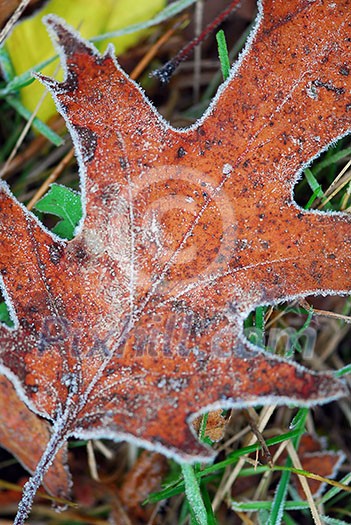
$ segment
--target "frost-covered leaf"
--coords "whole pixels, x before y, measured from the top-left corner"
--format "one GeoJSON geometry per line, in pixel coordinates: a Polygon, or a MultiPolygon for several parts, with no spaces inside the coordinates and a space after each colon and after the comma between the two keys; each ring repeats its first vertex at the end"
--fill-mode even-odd
{"type": "Polygon", "coordinates": [[[121,70],[110,51],[103,56],[54,16],[46,21],[65,61],[66,76],[63,82],[40,77],[54,97],[74,139],[81,174],[85,217],[79,233],[69,242],[57,240],[15,200],[4,183],[0,196],[0,266],[5,294],[17,316],[16,330],[1,329],[1,369],[17,377],[16,386],[36,410],[53,421],[53,436],[36,474],[26,489],[17,524],[26,517],[30,501],[51,458],[68,437],[126,439],[184,461],[210,460],[214,452],[196,439],[188,424],[197,413],[214,409],[273,403],[317,404],[347,395],[345,384],[330,373],[316,373],[262,351],[243,337],[243,320],[254,307],[312,294],[351,292],[350,215],[302,211],[293,200],[292,189],[303,167],[338,137],[345,135],[351,128],[350,24],[351,18],[350,1],[328,2],[296,0],[289,2],[267,0],[260,5],[258,23],[245,52],[204,117],[188,130],[174,130],[163,120],[134,82],[121,70]]]}
{"type": "MultiPolygon", "coordinates": [[[[323,477],[324,478],[335,478],[341,465],[345,459],[345,456],[342,451],[336,451],[328,450],[326,446],[325,440],[322,439],[310,434],[305,434],[302,438],[299,447],[298,452],[301,463],[304,470],[323,477]]],[[[307,479],[310,489],[314,496],[320,495],[326,485],[317,480],[308,478],[307,479]]],[[[297,477],[294,476],[293,479],[299,494],[302,499],[307,498],[297,477]]]]}
{"type": "MultiPolygon", "coordinates": [[[[11,382],[5,377],[0,375],[0,444],[14,455],[29,472],[33,473],[45,449],[50,438],[51,430],[49,423],[36,415],[20,400],[11,382]]],[[[65,445],[56,457],[52,466],[46,474],[44,478],[43,483],[48,492],[54,496],[66,499],[69,495],[71,482],[68,470],[66,466],[67,458],[67,451],[65,445]]]]}
{"type": "MultiPolygon", "coordinates": [[[[128,0],[89,0],[89,2],[82,0],[50,0],[36,15],[23,21],[15,27],[5,44],[11,58],[16,76],[20,75],[38,64],[54,55],[53,50],[42,22],[43,15],[53,13],[63,17],[74,27],[79,27],[82,34],[86,39],[112,30],[121,29],[132,24],[150,19],[164,7],[166,0],[144,0],[140,2],[135,2],[132,9],[128,0]]],[[[33,112],[43,94],[43,88],[36,82],[21,90],[21,99],[26,108],[33,112]]],[[[114,43],[118,55],[139,41],[146,32],[141,31],[108,40],[114,43]]],[[[50,97],[45,98],[37,114],[40,119],[46,122],[56,111],[50,97]]],[[[57,62],[48,65],[44,72],[48,75],[53,75],[57,69],[57,62]]],[[[106,40],[100,44],[104,48],[106,44],[106,40]]]]}

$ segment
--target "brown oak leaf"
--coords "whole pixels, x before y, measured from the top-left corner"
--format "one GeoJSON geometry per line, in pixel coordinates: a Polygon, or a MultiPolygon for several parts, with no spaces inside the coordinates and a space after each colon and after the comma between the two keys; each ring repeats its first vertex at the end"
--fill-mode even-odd
{"type": "MultiPolygon", "coordinates": [[[[320,497],[327,485],[327,482],[323,482],[323,478],[334,479],[338,473],[341,466],[345,459],[345,455],[342,450],[328,450],[326,440],[314,434],[305,433],[302,437],[298,449],[298,455],[301,462],[302,468],[313,475],[320,476],[322,480],[306,476],[306,480],[313,496],[320,497]]],[[[232,489],[232,496],[237,499],[248,498],[250,494],[248,491],[252,491],[258,484],[256,476],[249,476],[238,479],[232,489]]],[[[301,499],[306,499],[306,495],[298,477],[296,474],[292,474],[292,481],[301,499]]],[[[285,465],[289,453],[285,450],[276,461],[276,465],[285,465]]],[[[279,446],[272,446],[268,449],[273,457],[279,446]]],[[[252,453],[251,460],[257,460],[257,456],[252,453]]]]}
{"type": "MultiPolygon", "coordinates": [[[[5,376],[0,376],[0,444],[10,452],[18,459],[25,469],[33,474],[50,438],[50,426],[48,422],[40,418],[29,409],[18,396],[11,382],[5,376]]],[[[69,474],[68,468],[65,466],[67,462],[67,448],[65,444],[55,459],[53,464],[44,477],[43,484],[47,491],[54,496],[62,498],[67,498],[70,492],[71,480],[69,474]]]]}
{"type": "MultiPolygon", "coordinates": [[[[327,478],[335,479],[341,465],[345,459],[345,455],[341,450],[333,451],[327,449],[325,440],[315,435],[309,434],[303,435],[298,449],[299,455],[303,469],[314,474],[327,478]]],[[[311,491],[314,496],[320,496],[327,484],[315,479],[307,478],[308,483],[311,491]]],[[[305,500],[306,496],[297,476],[293,475],[293,481],[301,498],[305,500]]]]}
{"type": "Polygon", "coordinates": [[[5,183],[0,188],[0,270],[15,329],[1,328],[1,370],[11,379],[36,411],[53,422],[53,435],[34,477],[27,485],[16,523],[22,523],[28,512],[29,503],[51,459],[67,437],[127,439],[183,461],[209,460],[214,454],[196,439],[188,424],[195,414],[205,410],[271,403],[315,404],[338,398],[347,392],[345,385],[330,373],[316,373],[262,351],[248,342],[243,335],[243,320],[254,307],[312,294],[351,292],[350,215],[302,210],[293,200],[292,191],[302,169],[320,152],[351,129],[350,27],[351,23],[351,1],[267,0],[260,3],[256,27],[241,57],[204,116],[188,130],[174,129],[161,118],[139,87],[119,67],[110,48],[103,56],[54,16],[46,19],[67,72],[64,82],[40,78],[53,95],[73,137],[80,168],[85,215],[74,239],[66,243],[50,233],[14,199],[5,183]]]}

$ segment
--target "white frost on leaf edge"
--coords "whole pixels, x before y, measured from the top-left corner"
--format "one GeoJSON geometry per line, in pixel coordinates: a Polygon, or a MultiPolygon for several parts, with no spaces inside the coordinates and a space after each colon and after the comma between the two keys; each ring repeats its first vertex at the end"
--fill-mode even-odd
{"type": "MultiPolygon", "coordinates": [[[[249,51],[263,19],[263,0],[258,0],[258,12],[254,26],[238,58],[231,68],[229,77],[219,87],[209,106],[202,116],[191,126],[187,128],[174,128],[161,116],[138,83],[130,79],[119,65],[114,53],[114,48],[111,43],[102,56],[94,46],[85,40],[63,20],[56,16],[49,15],[52,20],[56,20],[86,46],[90,49],[95,57],[111,56],[118,71],[137,88],[146,103],[165,129],[181,135],[196,130],[213,112],[218,101],[235,76],[249,51]]],[[[127,440],[148,449],[158,451],[178,461],[184,461],[185,457],[177,452],[161,445],[154,444],[127,433],[108,431],[104,429],[98,429],[91,432],[83,430],[74,432],[72,436],[85,439],[110,438],[117,441],[127,440]]],[[[241,408],[249,406],[273,404],[289,404],[293,402],[300,406],[313,406],[322,403],[316,400],[301,403],[291,398],[278,397],[279,401],[273,396],[264,396],[249,402],[243,402],[231,400],[221,401],[202,407],[188,418],[189,423],[198,416],[211,410],[222,408],[241,408]]],[[[73,141],[78,162],[80,179],[83,210],[83,216],[75,231],[75,236],[80,232],[85,218],[86,203],[85,190],[86,170],[82,152],[82,145],[79,137],[70,121],[65,115],[64,109],[50,88],[50,83],[35,76],[50,90],[59,111],[64,117],[73,141]]],[[[21,384],[17,377],[4,366],[0,364],[0,370],[14,385],[19,396],[32,411],[44,417],[48,417],[38,411],[25,395],[21,384]]],[[[30,218],[35,220],[40,228],[56,241],[64,245],[68,242],[54,234],[43,225],[36,216],[29,211],[13,197],[6,183],[1,182],[0,184],[5,190],[30,218]]],[[[49,32],[53,38],[54,45],[59,55],[67,80],[67,70],[65,53],[56,40],[54,31],[47,23],[49,32]]],[[[296,182],[305,168],[311,164],[320,154],[341,138],[347,135],[351,130],[349,130],[325,146],[296,173],[296,182]]],[[[254,352],[268,355],[278,361],[292,363],[288,360],[271,355],[249,342],[242,335],[242,339],[254,352]]],[[[332,290],[311,291],[303,295],[284,297],[285,301],[308,295],[327,295],[336,293],[332,290]]],[[[293,202],[304,214],[339,215],[345,216],[347,214],[340,212],[326,212],[315,210],[306,211],[293,202]]],[[[211,461],[213,457],[203,456],[186,456],[188,462],[203,461],[211,461]]],[[[252,309],[265,303],[258,303],[246,311],[242,311],[240,317],[243,321],[252,309]]],[[[301,365],[294,363],[297,369],[313,374],[320,375],[309,370],[301,365]]],[[[322,399],[323,404],[341,397],[340,395],[322,399]]],[[[6,293],[3,284],[0,279],[1,290],[6,293]]],[[[348,294],[350,290],[343,292],[337,291],[338,295],[343,293],[348,294]]],[[[280,300],[268,304],[277,304],[284,301],[280,300]]],[[[13,308],[10,300],[7,304],[13,308]]]]}
{"type": "MultiPolygon", "coordinates": [[[[245,45],[238,58],[231,68],[229,78],[219,86],[216,94],[204,114],[193,125],[186,128],[175,128],[165,119],[161,115],[149,99],[140,85],[129,77],[125,71],[121,68],[115,55],[115,49],[112,43],[108,44],[105,52],[102,55],[93,44],[82,38],[79,32],[67,24],[65,20],[55,15],[46,15],[43,19],[53,43],[53,45],[59,56],[64,74],[64,82],[68,79],[68,71],[66,57],[63,47],[57,40],[55,32],[48,20],[54,20],[73,35],[76,40],[91,50],[92,54],[97,58],[110,57],[119,73],[123,75],[127,82],[132,83],[140,93],[145,103],[156,117],[163,128],[167,131],[171,131],[180,135],[196,130],[212,113],[223,92],[236,74],[241,64],[245,57],[249,52],[254,39],[263,19],[263,4],[262,0],[257,0],[258,6],[258,11],[254,25],[245,45]]],[[[82,230],[86,214],[86,169],[82,152],[82,144],[79,136],[66,114],[64,108],[50,85],[50,81],[46,81],[34,72],[33,76],[39,80],[50,92],[59,113],[63,116],[72,139],[78,164],[83,214],[81,219],[74,232],[74,236],[78,235],[82,230]]],[[[61,82],[52,81],[60,85],[61,82]]]]}
{"type": "MultiPolygon", "coordinates": [[[[207,463],[212,463],[218,452],[204,443],[199,441],[199,437],[195,432],[192,426],[192,422],[198,417],[212,411],[218,410],[237,409],[252,407],[272,405],[281,406],[291,406],[292,402],[297,406],[309,408],[321,404],[320,400],[314,400],[302,403],[290,397],[262,396],[250,401],[245,401],[221,400],[202,407],[191,415],[186,420],[191,432],[196,440],[203,446],[204,451],[208,449],[209,455],[191,454],[182,453],[178,450],[162,444],[148,441],[129,433],[110,430],[103,427],[92,430],[91,431],[77,428],[70,436],[76,439],[98,440],[99,439],[109,439],[115,442],[125,441],[153,452],[158,452],[169,458],[174,460],[179,463],[187,462],[193,464],[200,462],[207,463]]],[[[336,395],[323,399],[322,403],[328,403],[339,399],[341,395],[336,395]]],[[[313,374],[314,373],[300,365],[293,363],[298,370],[306,371],[313,374]]],[[[287,360],[278,360],[287,362],[287,360]]]]}

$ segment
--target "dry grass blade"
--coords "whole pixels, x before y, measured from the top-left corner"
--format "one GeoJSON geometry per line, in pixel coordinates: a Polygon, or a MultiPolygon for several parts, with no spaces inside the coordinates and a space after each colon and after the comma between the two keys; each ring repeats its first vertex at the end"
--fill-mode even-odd
{"type": "Polygon", "coordinates": [[[332,199],[334,197],[344,188],[350,183],[351,179],[351,173],[346,177],[344,179],[341,183],[340,179],[347,171],[351,165],[351,161],[349,161],[332,184],[326,193],[329,194],[318,207],[318,209],[323,209],[327,203],[329,203],[332,199]],[[336,186],[336,188],[330,193],[329,193],[334,186],[336,186]],[[340,180],[340,184],[338,184],[338,183],[340,180]]]}
{"type": "MultiPolygon", "coordinates": [[[[239,459],[236,465],[232,471],[228,471],[228,474],[223,476],[219,487],[215,496],[213,500],[212,507],[215,512],[218,509],[221,503],[226,497],[229,493],[232,486],[235,480],[238,476],[246,460],[246,456],[239,459]]],[[[263,430],[264,430],[276,407],[277,406],[267,406],[262,409],[260,416],[258,420],[257,425],[258,431],[262,434],[263,430]]],[[[257,438],[253,433],[248,441],[245,445],[248,446],[256,442],[257,438]]]]}
{"type": "MultiPolygon", "coordinates": [[[[323,525],[318,511],[311,492],[310,488],[306,479],[304,476],[299,475],[298,477],[305,494],[310,507],[313,518],[316,525],[323,525]]],[[[289,441],[287,448],[291,459],[295,468],[298,469],[303,470],[300,460],[296,451],[292,443],[289,441]]]]}
{"type": "Polygon", "coordinates": [[[30,0],[22,0],[2,30],[0,34],[0,45],[4,42],[10,32],[20,17],[23,12],[26,8],[30,2],[30,0]]]}
{"type": "Polygon", "coordinates": [[[174,25],[174,26],[166,31],[150,48],[144,56],[130,74],[130,77],[135,80],[139,77],[149,64],[156,55],[160,49],[174,34],[180,26],[187,18],[186,16],[182,16],[174,25]]]}
{"type": "Polygon", "coordinates": [[[74,151],[72,148],[64,157],[61,161],[49,176],[43,183],[32,198],[27,205],[28,210],[31,210],[42,196],[45,194],[51,184],[57,180],[57,179],[68,165],[74,157],[74,151]]]}

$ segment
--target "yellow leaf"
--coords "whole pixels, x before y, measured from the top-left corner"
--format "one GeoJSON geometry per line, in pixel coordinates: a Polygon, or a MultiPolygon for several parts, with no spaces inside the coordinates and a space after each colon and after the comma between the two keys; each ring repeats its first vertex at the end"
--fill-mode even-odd
{"type": "MultiPolygon", "coordinates": [[[[16,26],[6,42],[6,48],[10,55],[16,76],[29,70],[39,63],[53,56],[54,51],[46,29],[42,22],[42,17],[47,14],[53,13],[65,19],[67,23],[77,28],[84,38],[89,38],[107,32],[116,30],[145,21],[151,18],[165,6],[166,0],[145,0],[131,3],[130,0],[106,0],[102,2],[98,0],[73,0],[51,0],[34,17],[27,19],[16,26]]],[[[31,112],[35,109],[45,90],[39,82],[35,82],[21,90],[21,101],[31,112]]],[[[140,31],[113,39],[109,39],[115,46],[116,54],[120,54],[128,48],[136,44],[145,33],[140,31]]],[[[41,120],[46,121],[57,112],[50,96],[45,98],[37,114],[41,120]]],[[[58,67],[58,60],[41,70],[46,75],[54,77],[58,67]]],[[[106,46],[106,42],[99,42],[98,47],[103,50],[106,46]]],[[[62,71],[55,76],[62,80],[62,71]]]]}

